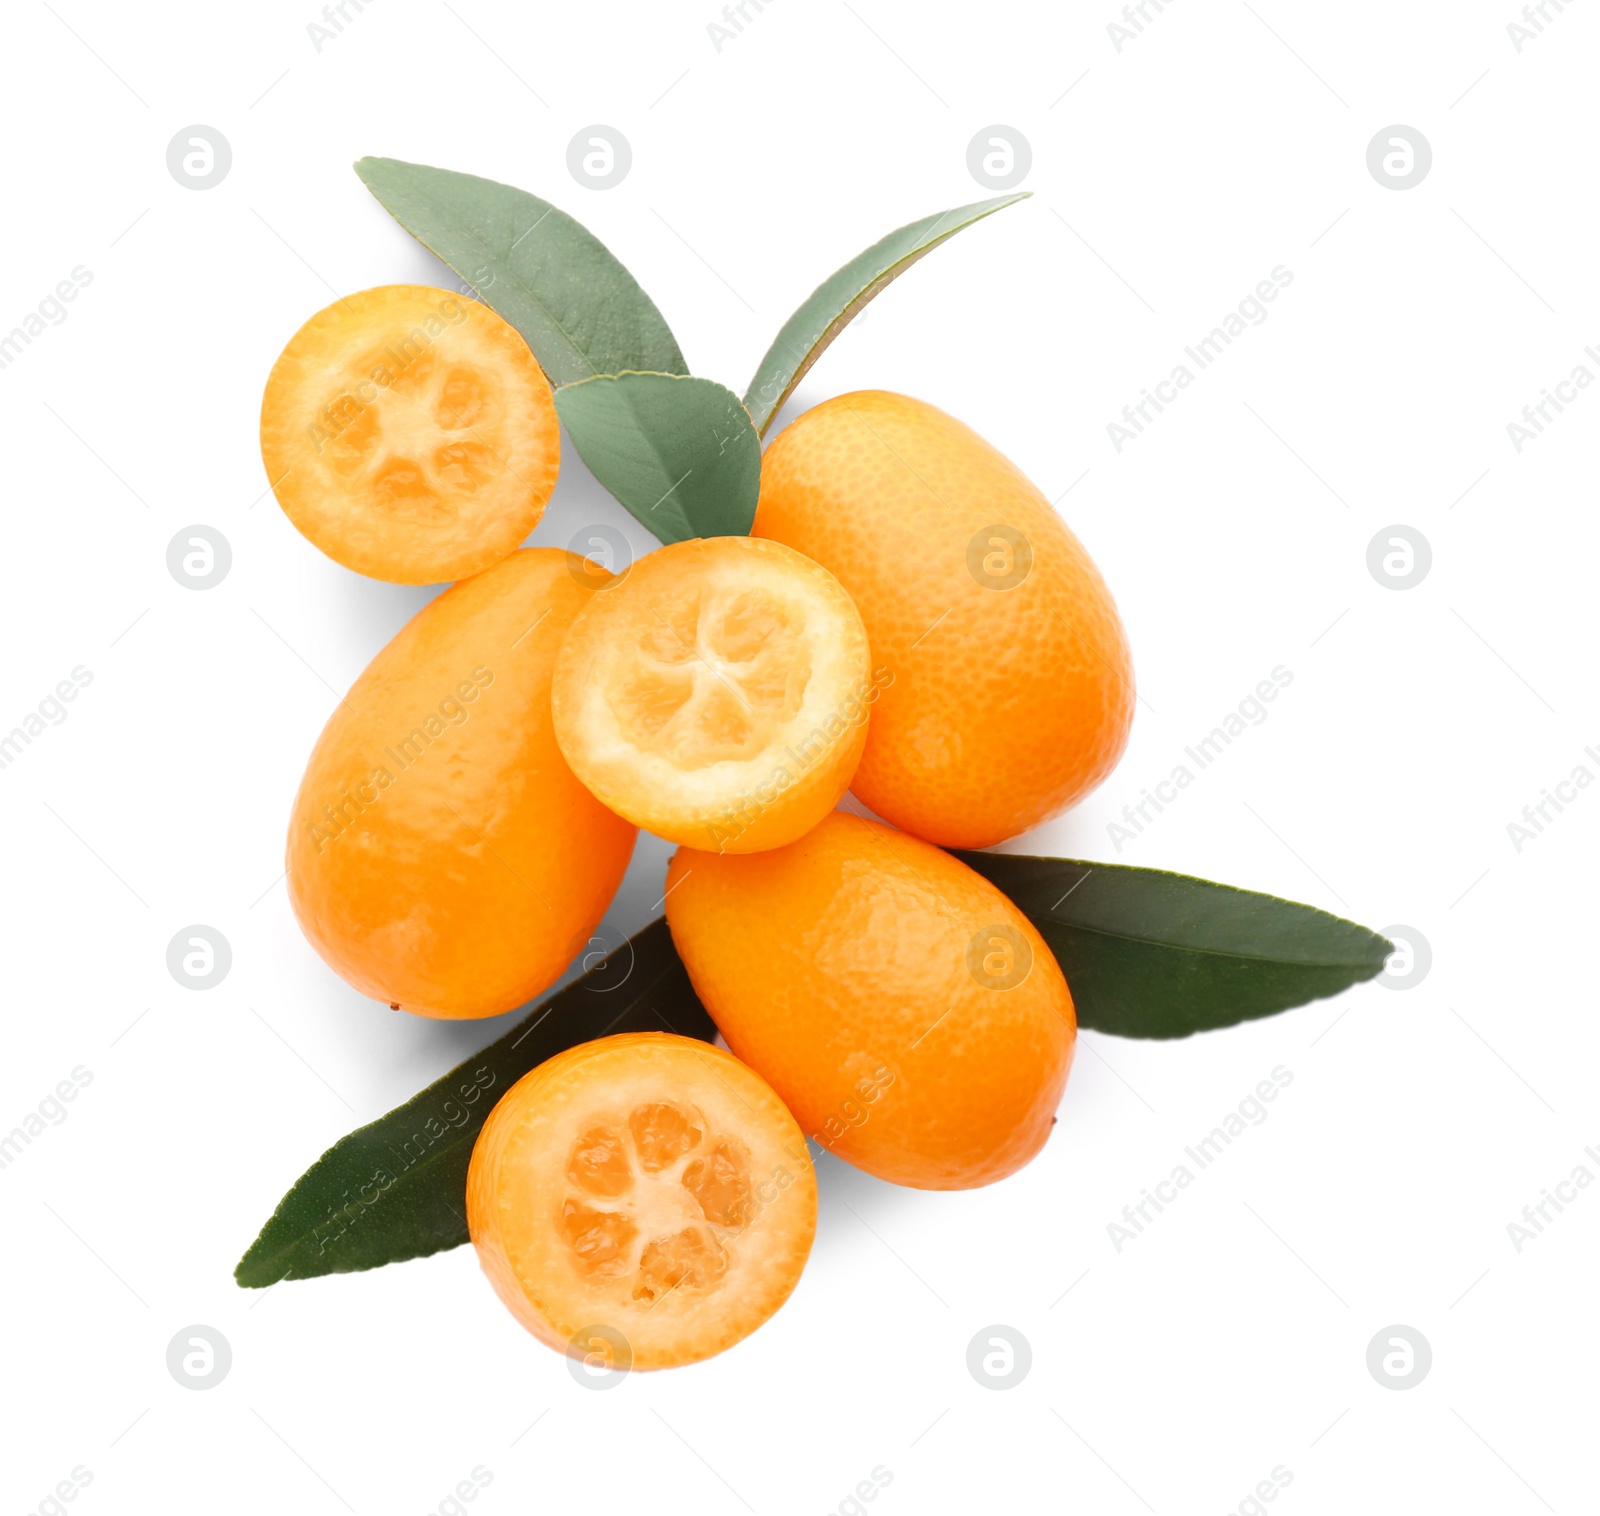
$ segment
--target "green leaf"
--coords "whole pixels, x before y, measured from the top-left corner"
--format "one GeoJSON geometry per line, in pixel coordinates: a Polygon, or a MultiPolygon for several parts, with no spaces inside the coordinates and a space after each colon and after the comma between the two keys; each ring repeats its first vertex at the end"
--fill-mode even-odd
{"type": "Polygon", "coordinates": [[[491,180],[388,158],[364,157],[353,166],[363,182],[400,225],[462,277],[495,310],[523,335],[554,386],[630,368],[687,374],[687,366],[664,317],[628,271],[595,236],[573,218],[532,194],[491,180]]]}
{"type": "Polygon", "coordinates": [[[515,1081],[537,1064],[580,1042],[622,1032],[667,1031],[711,1041],[716,1029],[694,993],[660,917],[588,973],[543,1002],[505,1035],[393,1111],[335,1143],[290,1189],[236,1268],[235,1278],[242,1287],[269,1287],[283,1280],[362,1270],[451,1248],[469,1241],[465,1210],[466,1177],[473,1144],[490,1110],[515,1081]]]}
{"type": "Polygon", "coordinates": [[[759,497],[760,443],[747,410],[731,391],[711,380],[659,373],[623,372],[557,388],[555,399],[558,413],[580,455],[601,483],[664,544],[695,537],[748,534],[759,497]]]}
{"type": "Polygon", "coordinates": [[[824,281],[787,321],[760,364],[746,391],[745,403],[763,437],[774,415],[824,350],[863,307],[892,280],[955,233],[998,210],[1029,197],[1029,192],[1021,192],[949,210],[898,228],[846,264],[824,281]]]}
{"type": "Polygon", "coordinates": [[[1032,856],[958,851],[956,855],[999,887],[1028,915],[1054,951],[1071,989],[1080,1026],[1128,1037],[1175,1038],[1264,1016],[1339,992],[1380,973],[1394,945],[1366,928],[1308,906],[1187,876],[1153,869],[1032,856]]]}

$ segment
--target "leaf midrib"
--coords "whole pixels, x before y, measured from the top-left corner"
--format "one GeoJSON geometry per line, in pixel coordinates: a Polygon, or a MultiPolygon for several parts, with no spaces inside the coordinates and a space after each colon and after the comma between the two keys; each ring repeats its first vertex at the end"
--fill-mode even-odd
{"type": "MultiPolygon", "coordinates": [[[[682,375],[646,370],[623,370],[614,375],[593,374],[587,378],[559,387],[566,390],[577,390],[594,382],[607,379],[620,379],[631,376],[710,385],[725,389],[716,381],[700,376],[682,375]]],[[[674,468],[667,464],[654,432],[648,428],[636,425],[635,434],[643,439],[662,479],[668,479],[674,468]]],[[[683,528],[691,538],[699,534],[696,523],[690,519],[680,500],[674,500],[671,507],[683,528]]],[[[639,407],[628,393],[629,386],[620,386],[619,390],[630,417],[636,422],[640,419],[639,407]]],[[[657,500],[657,506],[676,490],[679,479],[657,500]]],[[[736,403],[743,404],[734,396],[736,403]]]]}
{"type": "Polygon", "coordinates": [[[1367,961],[1330,961],[1280,957],[1259,953],[1194,946],[1153,936],[1139,936],[1065,919],[1046,913],[1041,913],[1033,918],[1057,926],[1139,945],[1161,948],[1203,956],[1292,967],[1343,969],[1368,967],[1367,961]]]}
{"type": "MultiPolygon", "coordinates": [[[[600,374],[589,353],[579,345],[574,336],[554,314],[535,289],[510,266],[510,249],[499,255],[476,231],[470,230],[465,234],[471,244],[479,247],[482,256],[506,263],[506,274],[511,281],[544,316],[550,324],[561,336],[570,351],[589,371],[589,377],[596,377],[600,374]]],[[[380,202],[399,226],[423,245],[436,257],[478,290],[470,275],[436,247],[428,238],[419,234],[406,225],[380,195],[380,202]]],[[[548,206],[547,213],[559,213],[555,207],[548,206]]]]}
{"type": "MultiPolygon", "coordinates": [[[[528,299],[560,334],[571,352],[576,353],[584,368],[589,369],[589,377],[595,377],[601,370],[595,367],[594,359],[578,345],[578,341],[546,303],[535,289],[519,273],[510,259],[515,243],[503,253],[496,253],[477,231],[464,223],[464,235],[483,257],[488,257],[498,264],[505,264],[507,276],[528,299]]],[[[389,219],[410,237],[414,237],[448,269],[452,269],[477,290],[481,300],[484,294],[472,281],[472,276],[463,269],[459,269],[425,237],[421,237],[403,222],[387,200],[367,181],[363,173],[362,180],[371,191],[378,202],[389,214],[389,219]]],[[[563,210],[527,190],[519,190],[512,186],[498,186],[502,189],[509,189],[520,195],[526,195],[544,207],[544,214],[533,225],[533,230],[537,230],[547,216],[562,216],[563,210]]],[[[401,163],[400,158],[381,158],[380,163],[401,163]]],[[[483,184],[494,184],[493,179],[483,179],[483,184]]],[[[424,168],[428,165],[414,165],[424,168]]]]}

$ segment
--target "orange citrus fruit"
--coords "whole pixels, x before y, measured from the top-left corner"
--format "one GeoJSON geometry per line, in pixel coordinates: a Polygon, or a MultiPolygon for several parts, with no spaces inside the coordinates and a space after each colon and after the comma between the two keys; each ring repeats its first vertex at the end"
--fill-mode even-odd
{"type": "Polygon", "coordinates": [[[872,688],[867,637],[851,599],[828,571],[784,545],[740,536],[682,541],[647,554],[578,613],[558,658],[552,695],[556,735],[569,764],[593,793],[621,816],[665,838],[708,851],[743,853],[782,845],[801,835],[832,809],[848,787],[866,738],[872,688]]]}
{"type": "Polygon", "coordinates": [[[267,474],[279,502],[297,529],[332,559],[355,571],[392,582],[422,585],[473,575],[513,551],[536,525],[554,488],[559,467],[559,429],[550,385],[522,336],[487,306],[440,288],[391,284],[344,297],[311,318],[292,338],[269,375],[261,407],[261,445],[267,474]]]}
{"type": "Polygon", "coordinates": [[[939,844],[975,848],[992,845],[1045,821],[1087,793],[1109,773],[1125,747],[1135,699],[1130,655],[1114,603],[1091,559],[1042,494],[1001,454],[962,424],[928,404],[889,392],[865,391],[832,399],[802,414],[775,439],[764,456],[754,534],[786,543],[830,569],[851,593],[865,622],[875,662],[888,670],[852,789],[867,806],[899,827],[939,844]]]}
{"type": "Polygon", "coordinates": [[[552,732],[548,692],[557,649],[568,624],[594,592],[596,566],[560,549],[523,550],[446,591],[413,617],[362,673],[328,722],[313,751],[292,810],[286,872],[291,902],[307,938],[331,966],[362,993],[427,1017],[486,1017],[514,1008],[551,984],[581,950],[619,885],[635,842],[635,829],[595,800],[566,767],[552,732]]]}
{"type": "Polygon", "coordinates": [[[666,911],[673,940],[698,994],[736,1056],[767,1079],[810,1135],[840,1157],[885,1180],[927,1189],[971,1188],[1003,1178],[1030,1160],[1046,1141],[1068,1072],[1077,1032],[1073,1004],[1060,968],[1038,931],[1005,895],[949,853],[878,823],[837,811],[804,837],[782,849],[734,858],[679,850],[669,866],[666,911]]]}
{"type": "Polygon", "coordinates": [[[693,1039],[659,1033],[618,1035],[579,1045],[538,1066],[512,1086],[492,1112],[475,1144],[467,1180],[467,1220],[482,1266],[502,1300],[529,1331],[554,1348],[619,1369],[671,1367],[704,1359],[733,1345],[765,1322],[789,1298],[808,1256],[815,1231],[816,1186],[807,1146],[793,1118],[763,1079],[728,1054],[693,1039]]]}

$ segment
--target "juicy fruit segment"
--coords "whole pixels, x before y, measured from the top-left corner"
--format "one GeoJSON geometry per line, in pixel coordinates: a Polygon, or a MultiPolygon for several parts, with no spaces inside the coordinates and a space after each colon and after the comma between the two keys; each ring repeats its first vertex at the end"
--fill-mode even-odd
{"type": "Polygon", "coordinates": [[[712,1356],[747,1335],[778,1309],[793,1288],[811,1248],[817,1197],[808,1150],[797,1125],[767,1083],[729,1055],[692,1039],[651,1032],[606,1038],[571,1049],[524,1075],[496,1106],[475,1146],[468,1177],[468,1223],[483,1266],[500,1297],[529,1330],[554,1347],[584,1356],[576,1334],[597,1326],[622,1333],[636,1368],[666,1367],[712,1356]]]}
{"type": "Polygon", "coordinates": [[[286,867],[291,902],[307,938],[328,963],[361,993],[424,1016],[456,1018],[491,1016],[518,1006],[551,984],[582,949],[619,885],[633,848],[635,829],[596,801],[570,772],[556,744],[549,714],[550,680],[561,635],[593,592],[594,566],[558,549],[523,550],[448,590],[419,612],[373,660],[334,712],[313,751],[293,807],[286,867]]]}
{"type": "Polygon", "coordinates": [[[749,1152],[737,1139],[717,1138],[706,1155],[681,1164],[676,1161],[703,1145],[705,1120],[692,1108],[660,1100],[635,1107],[625,1122],[631,1145],[622,1127],[599,1127],[579,1137],[566,1173],[578,1189],[621,1201],[622,1209],[603,1210],[571,1196],[564,1202],[561,1221],[580,1270],[595,1277],[620,1278],[635,1269],[633,1299],[651,1300],[682,1284],[695,1288],[721,1279],[728,1267],[725,1253],[714,1231],[695,1221],[634,1247],[641,1230],[630,1212],[635,1204],[645,1214],[661,1214],[679,1196],[661,1188],[676,1182],[693,1197],[704,1220],[720,1228],[743,1227],[752,1194],[749,1152]],[[643,1176],[662,1176],[649,1183],[651,1193],[629,1196],[643,1176]],[[656,1140],[655,1129],[664,1123],[671,1134],[665,1144],[656,1140]],[[592,1160],[597,1151],[605,1153],[602,1173],[592,1160]]]}
{"type": "Polygon", "coordinates": [[[839,396],[799,416],[766,450],[753,533],[795,547],[837,574],[859,608],[877,661],[892,678],[877,703],[853,791],[880,816],[924,839],[948,846],[986,847],[1035,826],[1084,796],[1108,774],[1125,748],[1135,700],[1130,654],[1114,603],[1094,564],[1042,494],[1002,455],[965,426],[928,404],[895,394],[873,391],[839,396]]]}
{"type": "Polygon", "coordinates": [[[703,1127],[697,1118],[672,1102],[658,1102],[637,1107],[630,1115],[629,1124],[640,1166],[648,1173],[657,1173],[699,1145],[704,1135],[703,1127]]]}
{"type": "MultiPolygon", "coordinates": [[[[680,849],[669,866],[666,910],[672,936],[696,990],[736,1056],[765,1077],[815,1141],[879,1178],[922,1188],[968,1188],[998,1180],[1024,1165],[1047,1140],[1070,1066],[1077,1028],[1068,986],[1047,944],[1009,899],[966,865],[927,843],[848,813],[836,812],[788,847],[743,857],[718,857],[680,849]]],[[[737,1200],[723,1185],[720,1155],[712,1150],[699,1177],[712,1207],[737,1200]]]]}
{"type": "Polygon", "coordinates": [[[513,551],[539,521],[559,470],[559,429],[550,385],[522,337],[487,306],[440,288],[392,284],[347,296],[310,319],[291,340],[269,375],[260,417],[263,460],[279,502],[296,527],[326,554],[352,570],[395,582],[421,585],[473,575],[513,551]]]}
{"type": "Polygon", "coordinates": [[[552,689],[556,735],[574,772],[609,808],[661,836],[705,850],[740,853],[778,846],[800,835],[833,808],[848,786],[867,737],[869,703],[874,697],[866,632],[849,597],[828,571],[778,543],[731,537],[682,541],[649,554],[580,612],[562,648],[552,689]]]}

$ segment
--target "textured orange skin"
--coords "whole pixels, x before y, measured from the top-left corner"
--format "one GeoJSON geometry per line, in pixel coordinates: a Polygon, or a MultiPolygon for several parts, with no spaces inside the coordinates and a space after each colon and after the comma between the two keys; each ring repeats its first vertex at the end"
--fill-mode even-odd
{"type": "Polygon", "coordinates": [[[849,813],[834,812],[807,836],[783,849],[738,857],[679,850],[669,866],[666,911],[673,938],[698,993],[736,1056],[767,1078],[807,1132],[840,1157],[883,1179],[925,1189],[968,1189],[1001,1179],[1027,1163],[1045,1143],[1067,1078],[1076,1036],[1075,1012],[1065,979],[1043,938],[1005,896],[967,866],[927,843],[849,813]],[[1000,925],[1019,932],[1033,952],[1031,972],[1011,990],[986,989],[968,970],[968,948],[980,931],[1000,925]],[[860,1082],[879,1087],[868,1100],[860,1082]]]}
{"type": "Polygon", "coordinates": [[[853,791],[870,809],[916,836],[948,846],[987,847],[1045,821],[1087,794],[1112,770],[1126,744],[1135,702],[1131,658],[1115,605],[1094,564],[1044,496],[1007,459],[968,428],[929,404],[888,392],[866,391],[836,397],[799,416],[766,449],[753,534],[782,541],[829,568],[854,598],[866,625],[875,665],[887,665],[894,679],[877,701],[853,791]],[[1032,545],[1032,571],[1012,589],[989,589],[968,571],[969,546],[987,526],[1014,528],[1032,545]]]}
{"type": "Polygon", "coordinates": [[[286,859],[289,897],[306,937],[329,964],[361,993],[424,1016],[461,1019],[494,1015],[522,1004],[557,979],[586,942],[619,885],[633,848],[636,828],[604,808],[580,785],[561,756],[553,735],[549,693],[555,655],[567,625],[593,592],[582,582],[596,567],[561,549],[517,551],[482,574],[452,587],[418,613],[372,661],[330,719],[313,751],[292,812],[286,859]],[[443,733],[402,769],[403,743],[432,716],[443,733]],[[324,808],[345,806],[346,830],[334,833],[324,808]],[[467,713],[463,720],[439,712],[447,700],[467,713]],[[470,704],[458,694],[462,683],[475,688],[470,704]],[[393,783],[373,782],[381,766],[393,783]]]}
{"type": "Polygon", "coordinates": [[[671,1034],[635,1033],[602,1038],[569,1049],[526,1073],[499,1101],[479,1135],[470,1161],[466,1198],[468,1227],[483,1271],[503,1303],[529,1332],[549,1346],[575,1357],[571,1335],[585,1323],[555,1320],[534,1284],[521,1279],[512,1258],[519,1230],[548,1224],[544,1218],[505,1203],[509,1180],[504,1170],[513,1157],[524,1124],[536,1117],[541,1105],[573,1097],[593,1069],[623,1054],[670,1053],[687,1045],[698,1066],[719,1066],[710,1074],[737,1090],[751,1121],[768,1123],[786,1147],[793,1145],[800,1182],[784,1202],[804,1207],[799,1245],[780,1272],[768,1271],[762,1299],[734,1301],[720,1315],[715,1333],[704,1334],[664,1355],[635,1344],[633,1367],[641,1369],[672,1367],[707,1358],[735,1344],[764,1322],[785,1302],[798,1282],[814,1236],[817,1199],[814,1173],[799,1130],[769,1087],[722,1050],[671,1034]]]}

